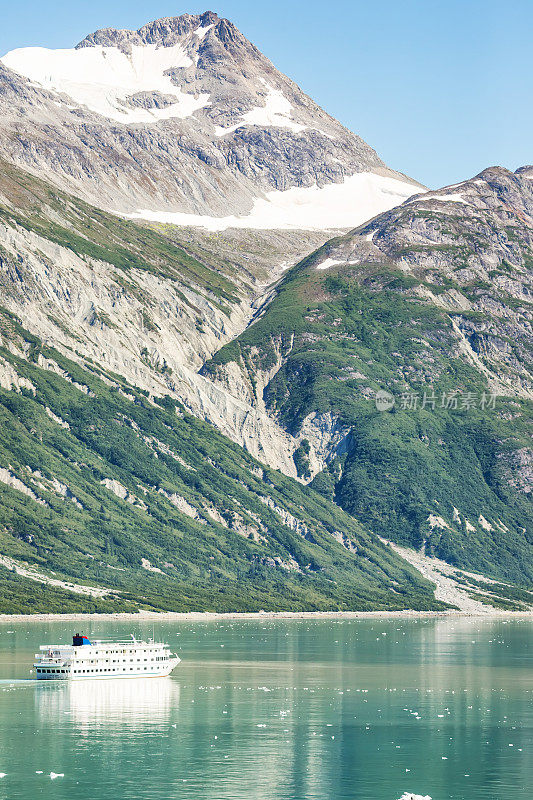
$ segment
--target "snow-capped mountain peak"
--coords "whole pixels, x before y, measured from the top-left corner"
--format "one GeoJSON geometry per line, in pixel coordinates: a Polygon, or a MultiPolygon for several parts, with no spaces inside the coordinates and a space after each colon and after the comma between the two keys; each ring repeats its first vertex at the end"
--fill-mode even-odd
{"type": "Polygon", "coordinates": [[[284,75],[228,21],[210,12],[156,20],[135,31],[104,28],[88,36],[73,49],[21,48],[0,58],[0,156],[4,144],[10,158],[77,194],[112,211],[179,224],[219,229],[224,227],[329,228],[352,227],[420,191],[421,186],[388,168],[368,145],[327,114],[284,75]]]}

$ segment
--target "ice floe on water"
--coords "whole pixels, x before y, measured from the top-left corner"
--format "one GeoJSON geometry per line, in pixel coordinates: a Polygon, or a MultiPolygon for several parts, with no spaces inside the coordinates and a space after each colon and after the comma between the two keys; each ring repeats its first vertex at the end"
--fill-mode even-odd
{"type": "Polygon", "coordinates": [[[421,795],[409,792],[405,792],[398,800],[433,800],[429,795],[421,795]]]}
{"type": "Polygon", "coordinates": [[[53,780],[64,777],[64,773],[57,773],[52,771],[51,773],[50,771],[50,779],[53,780]]]}

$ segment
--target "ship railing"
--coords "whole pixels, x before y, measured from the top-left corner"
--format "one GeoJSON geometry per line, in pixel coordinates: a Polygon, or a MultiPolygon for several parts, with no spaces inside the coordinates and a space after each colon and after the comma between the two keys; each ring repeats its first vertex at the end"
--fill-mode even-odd
{"type": "Polygon", "coordinates": [[[156,642],[151,639],[145,640],[129,638],[131,639],[120,640],[112,639],[91,639],[91,645],[106,645],[127,646],[164,645],[164,642],[156,642]]]}
{"type": "MultiPolygon", "coordinates": [[[[137,639],[131,638],[122,640],[108,639],[91,639],[90,641],[92,646],[96,646],[100,645],[107,646],[128,647],[151,646],[169,647],[163,642],[158,642],[152,639],[144,640],[137,639]]],[[[55,652],[68,650],[69,654],[73,651],[73,644],[53,645],[44,645],[40,646],[40,652],[55,652]]],[[[89,645],[82,645],[83,649],[89,645]]]]}

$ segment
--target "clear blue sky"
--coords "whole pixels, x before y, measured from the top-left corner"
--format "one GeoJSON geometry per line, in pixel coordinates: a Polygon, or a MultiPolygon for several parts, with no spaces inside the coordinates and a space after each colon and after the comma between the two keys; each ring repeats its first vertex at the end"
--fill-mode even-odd
{"type": "Polygon", "coordinates": [[[486,166],[497,164],[513,169],[533,161],[533,2],[526,0],[370,0],[271,0],[262,4],[250,0],[186,1],[94,0],[86,1],[3,0],[0,30],[0,54],[21,46],[70,47],[98,27],[136,28],[158,17],[212,10],[232,20],[281,70],[294,80],[324,108],[372,145],[389,165],[433,187],[453,183],[477,173],[486,166]]]}

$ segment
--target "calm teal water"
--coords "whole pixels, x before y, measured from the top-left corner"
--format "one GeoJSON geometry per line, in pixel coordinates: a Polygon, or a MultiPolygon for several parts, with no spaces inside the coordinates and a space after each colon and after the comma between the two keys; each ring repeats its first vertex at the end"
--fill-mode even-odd
{"type": "Polygon", "coordinates": [[[532,621],[421,619],[410,621],[296,621],[169,623],[156,625],[156,635],[167,639],[184,660],[170,678],[38,684],[26,679],[39,643],[69,641],[74,626],[93,636],[151,635],[152,623],[0,623],[0,773],[0,800],[43,798],[93,800],[397,800],[405,791],[429,796],[435,800],[530,800],[533,796],[533,625],[532,621]],[[65,776],[50,780],[51,771],[65,776]]]}

